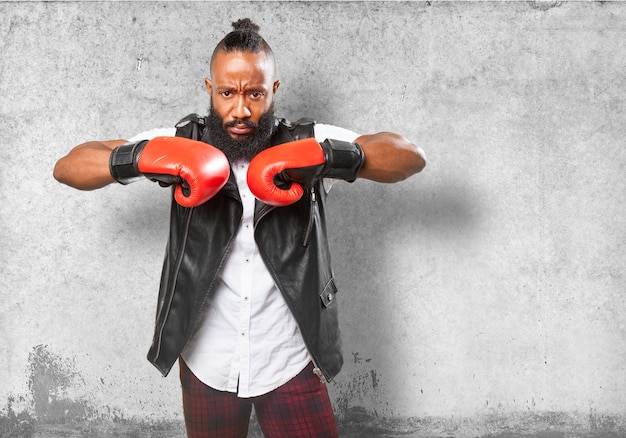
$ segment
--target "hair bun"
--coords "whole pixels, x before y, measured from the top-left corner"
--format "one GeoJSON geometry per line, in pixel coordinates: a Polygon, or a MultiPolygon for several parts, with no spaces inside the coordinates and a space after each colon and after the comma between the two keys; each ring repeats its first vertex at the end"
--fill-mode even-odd
{"type": "Polygon", "coordinates": [[[243,18],[245,19],[240,19],[236,22],[233,22],[232,25],[235,31],[245,31],[257,33],[259,32],[260,28],[258,25],[253,22],[248,18],[243,18]]]}

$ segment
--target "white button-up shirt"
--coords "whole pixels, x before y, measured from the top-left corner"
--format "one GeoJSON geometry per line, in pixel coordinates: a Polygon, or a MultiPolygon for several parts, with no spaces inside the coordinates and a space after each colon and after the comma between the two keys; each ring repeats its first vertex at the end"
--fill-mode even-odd
{"type": "MultiPolygon", "coordinates": [[[[248,163],[242,161],[232,164],[232,170],[236,178],[243,205],[243,218],[223,270],[213,298],[204,311],[199,327],[182,353],[183,359],[198,379],[214,389],[236,393],[241,397],[252,397],[262,395],[275,389],[287,382],[305,368],[311,359],[303,340],[297,323],[262,260],[254,240],[254,227],[253,223],[255,200],[247,185],[246,178],[248,163]]],[[[353,132],[329,125],[316,124],[315,137],[320,142],[328,138],[354,142],[358,135],[353,132]]],[[[157,135],[174,135],[175,130],[156,130],[133,137],[130,141],[152,138],[157,135]]]]}

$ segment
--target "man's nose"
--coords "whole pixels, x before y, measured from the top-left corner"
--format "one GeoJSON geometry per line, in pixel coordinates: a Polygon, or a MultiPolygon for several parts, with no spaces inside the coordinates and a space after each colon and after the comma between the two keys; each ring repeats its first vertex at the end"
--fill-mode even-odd
{"type": "Polygon", "coordinates": [[[246,119],[250,117],[251,113],[248,107],[247,102],[244,95],[237,95],[235,103],[231,116],[236,119],[246,119]]]}

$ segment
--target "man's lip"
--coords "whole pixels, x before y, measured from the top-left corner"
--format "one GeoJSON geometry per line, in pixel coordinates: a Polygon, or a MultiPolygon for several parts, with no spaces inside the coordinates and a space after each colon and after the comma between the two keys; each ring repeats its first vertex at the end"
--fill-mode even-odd
{"type": "Polygon", "coordinates": [[[254,128],[244,125],[236,125],[228,128],[230,133],[237,135],[247,135],[253,132],[254,128]]]}

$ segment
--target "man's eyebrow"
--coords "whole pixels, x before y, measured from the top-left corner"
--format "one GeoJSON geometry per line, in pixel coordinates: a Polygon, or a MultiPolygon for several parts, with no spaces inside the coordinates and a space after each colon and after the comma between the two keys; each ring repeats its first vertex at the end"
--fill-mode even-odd
{"type": "MultiPolygon", "coordinates": [[[[262,83],[263,82],[260,82],[256,83],[245,83],[243,84],[244,88],[249,89],[265,89],[267,88],[266,84],[262,83]]],[[[214,87],[219,88],[238,88],[240,84],[233,82],[224,82],[222,83],[214,83],[214,87]]]]}

